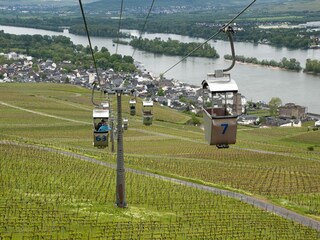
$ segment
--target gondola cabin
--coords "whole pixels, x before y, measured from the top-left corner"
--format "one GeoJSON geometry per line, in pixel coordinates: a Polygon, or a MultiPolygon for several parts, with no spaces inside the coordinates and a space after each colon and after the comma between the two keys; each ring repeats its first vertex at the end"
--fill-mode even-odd
{"type": "Polygon", "coordinates": [[[130,114],[131,115],[133,116],[136,115],[136,100],[135,99],[131,99],[129,102],[130,114]]]}
{"type": "Polygon", "coordinates": [[[151,100],[145,100],[143,101],[142,112],[143,124],[146,125],[152,125],[153,117],[153,101],[151,100]]]}
{"type": "Polygon", "coordinates": [[[237,124],[237,119],[239,111],[239,105],[241,108],[241,96],[238,92],[238,87],[235,81],[229,77],[231,75],[220,72],[216,72],[215,74],[207,74],[207,80],[202,81],[203,97],[203,115],[205,135],[206,141],[211,145],[215,145],[219,148],[228,148],[230,144],[236,144],[237,124]]]}
{"type": "Polygon", "coordinates": [[[100,106],[93,109],[93,143],[94,147],[102,148],[106,148],[108,146],[108,142],[109,132],[111,130],[109,126],[109,113],[110,115],[109,108],[109,104],[107,103],[102,103],[100,106]]]}
{"type": "Polygon", "coordinates": [[[128,130],[128,120],[129,119],[125,118],[123,120],[123,126],[124,130],[128,130]]]}

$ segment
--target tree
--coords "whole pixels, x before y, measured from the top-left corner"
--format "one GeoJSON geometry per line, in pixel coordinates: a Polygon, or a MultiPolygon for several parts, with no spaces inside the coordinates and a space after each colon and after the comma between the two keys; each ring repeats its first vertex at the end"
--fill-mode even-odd
{"type": "Polygon", "coordinates": [[[316,60],[307,59],[306,64],[305,71],[308,72],[314,73],[316,74],[320,73],[320,61],[316,60]]]}
{"type": "Polygon", "coordinates": [[[101,50],[102,53],[109,53],[109,56],[110,54],[107,48],[106,47],[102,47],[101,50]]]}
{"type": "Polygon", "coordinates": [[[161,88],[160,87],[157,93],[158,96],[164,96],[165,94],[163,89],[161,88]]]}
{"type": "Polygon", "coordinates": [[[70,80],[67,76],[64,80],[65,83],[68,84],[70,83],[70,80]]]}
{"type": "Polygon", "coordinates": [[[196,117],[195,114],[192,114],[191,123],[194,125],[198,125],[202,122],[200,122],[199,118],[196,117]]]}
{"type": "Polygon", "coordinates": [[[39,65],[37,64],[33,64],[32,66],[32,70],[37,73],[39,72],[39,65]]]}
{"type": "Polygon", "coordinates": [[[281,107],[282,102],[280,98],[278,97],[274,97],[269,101],[270,115],[272,116],[276,116],[278,113],[278,109],[280,105],[281,107]]]}

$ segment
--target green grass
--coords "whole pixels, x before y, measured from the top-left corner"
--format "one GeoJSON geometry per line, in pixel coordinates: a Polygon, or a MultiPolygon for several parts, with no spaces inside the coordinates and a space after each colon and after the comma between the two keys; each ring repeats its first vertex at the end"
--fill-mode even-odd
{"type": "Polygon", "coordinates": [[[270,111],[266,109],[258,109],[256,110],[249,110],[247,114],[250,115],[255,115],[261,117],[270,115],[270,111]]]}
{"type": "Polygon", "coordinates": [[[304,1],[299,1],[293,2],[295,1],[289,1],[285,3],[281,4],[273,5],[266,6],[266,10],[267,8],[271,13],[284,12],[296,12],[300,13],[306,11],[315,11],[320,9],[320,5],[319,1],[315,0],[306,0],[304,1]]]}
{"type": "MultiPolygon", "coordinates": [[[[34,149],[0,144],[1,149],[0,154],[0,233],[3,234],[1,227],[8,225],[10,229],[4,233],[13,234],[18,239],[24,234],[28,237],[33,231],[26,224],[31,221],[34,230],[41,218],[45,223],[37,235],[46,233],[63,238],[71,238],[72,234],[79,235],[79,239],[104,234],[115,234],[116,238],[121,238],[116,231],[120,229],[129,239],[129,229],[133,228],[135,233],[144,226],[149,225],[155,220],[157,230],[140,230],[143,238],[156,238],[160,232],[160,225],[167,229],[162,237],[173,238],[175,232],[180,239],[191,238],[199,239],[203,234],[216,233],[224,239],[234,239],[241,235],[240,239],[258,239],[262,236],[268,236],[272,239],[292,239],[297,231],[297,239],[316,239],[314,232],[279,218],[257,210],[236,201],[231,204],[232,200],[169,183],[128,173],[128,181],[127,197],[130,208],[122,212],[114,207],[114,171],[59,155],[34,149]],[[251,212],[256,223],[250,227],[247,222],[251,212]],[[214,212],[228,211],[219,217],[214,212]],[[196,225],[198,217],[204,224],[196,225]],[[199,210],[201,204],[210,207],[199,210]],[[8,205],[12,212],[4,212],[8,205]],[[106,233],[102,225],[110,227],[106,233]],[[18,213],[27,210],[26,216],[18,213]],[[36,210],[39,215],[33,220],[36,210]],[[1,222],[9,221],[1,226],[1,222]],[[236,209],[232,214],[230,209],[236,209]],[[79,227],[85,222],[84,227],[79,227]]],[[[255,195],[319,219],[320,185],[320,131],[307,131],[308,122],[301,128],[274,128],[262,129],[239,127],[238,132],[237,144],[226,150],[220,150],[205,143],[201,128],[181,124],[191,118],[187,115],[156,105],[154,111],[155,118],[162,121],[156,121],[150,126],[142,125],[140,98],[136,116],[129,116],[128,97],[123,97],[124,116],[129,118],[129,129],[124,134],[124,149],[126,166],[201,183],[255,195]],[[314,151],[308,150],[308,146],[314,146],[314,151]]],[[[107,162],[115,163],[115,156],[109,149],[101,150],[92,147],[91,116],[93,107],[91,103],[89,90],[69,85],[47,84],[0,84],[0,140],[12,141],[37,145],[43,145],[66,150],[107,162]]],[[[95,97],[97,101],[101,100],[98,93],[95,97]]]]}
{"type": "Polygon", "coordinates": [[[95,164],[85,162],[60,154],[32,148],[13,145],[0,144],[0,174],[1,178],[0,193],[0,236],[5,239],[9,236],[13,239],[30,238],[73,238],[80,239],[103,238],[124,239],[131,238],[135,239],[140,238],[144,239],[165,238],[185,239],[187,238],[258,239],[262,237],[274,239],[314,239],[320,236],[317,232],[287,220],[233,199],[209,193],[158,179],[130,173],[126,174],[127,183],[126,188],[128,208],[122,209],[114,207],[115,179],[115,171],[95,164]]]}

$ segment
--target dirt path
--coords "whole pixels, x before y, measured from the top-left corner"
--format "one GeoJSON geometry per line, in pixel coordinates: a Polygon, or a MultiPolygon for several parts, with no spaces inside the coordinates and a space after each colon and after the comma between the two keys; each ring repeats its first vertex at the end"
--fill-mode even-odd
{"type": "Polygon", "coordinates": [[[14,105],[3,102],[0,102],[0,104],[5,106],[17,109],[23,111],[31,113],[42,116],[47,117],[53,118],[66,121],[77,123],[86,124],[91,124],[88,122],[80,121],[68,118],[56,116],[54,115],[48,114],[41,112],[36,111],[24,108],[14,105]]]}
{"type": "MultiPolygon", "coordinates": [[[[66,101],[57,99],[50,97],[43,96],[39,96],[39,97],[48,101],[51,101],[63,104],[64,105],[68,105],[78,109],[84,110],[92,112],[92,108],[86,107],[81,106],[80,104],[76,104],[71,102],[66,101]]],[[[80,97],[82,95],[78,93],[77,92],[76,97],[80,97]]]]}
{"type": "MultiPolygon", "coordinates": [[[[88,125],[92,123],[88,122],[82,121],[72,119],[44,113],[42,112],[36,111],[10,104],[1,101],[0,104],[9,107],[17,109],[42,116],[58,119],[71,122],[83,124],[87,124],[88,125]]],[[[319,161],[319,159],[302,157],[293,155],[288,153],[282,153],[270,151],[268,151],[256,149],[243,148],[235,146],[231,146],[231,148],[233,148],[244,151],[254,152],[264,154],[269,154],[273,155],[284,156],[301,159],[308,160],[319,161]]],[[[156,132],[145,130],[135,128],[131,128],[131,130],[137,131],[143,133],[174,139],[178,139],[184,141],[195,142],[193,143],[207,144],[204,140],[202,141],[197,140],[184,137],[181,137],[173,135],[156,132]]],[[[214,146],[211,147],[215,148],[214,146]]]]}
{"type": "MultiPolygon", "coordinates": [[[[153,177],[165,181],[169,181],[175,183],[202,190],[232,198],[237,199],[245,203],[250,204],[265,211],[273,213],[287,219],[294,221],[303,225],[314,229],[320,232],[320,221],[315,220],[311,218],[307,217],[286,209],[256,198],[239,193],[233,192],[228,190],[224,190],[209,186],[199,184],[177,179],[159,175],[156,174],[130,168],[126,168],[125,171],[133,173],[153,177]]],[[[96,164],[114,169],[116,169],[116,164],[108,163],[89,157],[78,154],[52,148],[33,145],[28,144],[5,141],[0,141],[0,144],[6,144],[15,145],[33,148],[51,152],[55,152],[64,155],[73,157],[78,159],[96,164]]]]}

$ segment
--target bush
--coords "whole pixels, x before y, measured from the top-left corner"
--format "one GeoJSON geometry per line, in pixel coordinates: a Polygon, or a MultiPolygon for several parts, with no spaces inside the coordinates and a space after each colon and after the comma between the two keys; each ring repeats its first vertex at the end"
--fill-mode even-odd
{"type": "Polygon", "coordinates": [[[307,149],[310,151],[314,151],[314,147],[313,146],[309,146],[307,149]]]}

